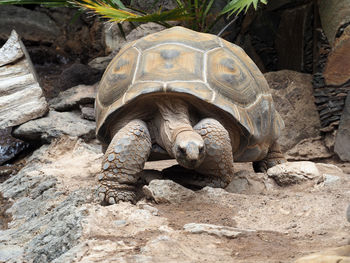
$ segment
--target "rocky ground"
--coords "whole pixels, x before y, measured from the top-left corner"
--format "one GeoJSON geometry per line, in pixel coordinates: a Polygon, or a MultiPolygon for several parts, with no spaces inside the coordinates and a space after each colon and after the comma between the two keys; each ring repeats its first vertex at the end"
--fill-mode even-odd
{"type": "Polygon", "coordinates": [[[64,136],[49,144],[41,147],[25,160],[26,164],[17,175],[13,176],[0,185],[2,207],[10,208],[2,211],[0,238],[0,262],[291,262],[303,255],[333,247],[346,245],[349,239],[350,225],[346,219],[346,209],[350,199],[350,166],[347,164],[337,165],[307,162],[296,162],[299,172],[294,169],[289,181],[281,186],[276,183],[273,171],[268,174],[254,174],[249,164],[237,164],[235,179],[225,190],[208,187],[195,191],[183,187],[170,180],[159,180],[161,170],[174,164],[174,160],[147,163],[144,175],[150,182],[145,192],[149,199],[143,198],[135,205],[124,203],[108,206],[99,205],[95,192],[97,184],[96,176],[99,172],[102,155],[100,147],[96,142],[86,143],[81,139],[64,136]]]}

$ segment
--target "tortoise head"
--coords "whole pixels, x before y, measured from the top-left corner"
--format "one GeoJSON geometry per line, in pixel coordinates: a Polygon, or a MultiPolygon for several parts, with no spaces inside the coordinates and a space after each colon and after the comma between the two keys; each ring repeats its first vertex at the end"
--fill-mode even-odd
{"type": "Polygon", "coordinates": [[[177,134],[174,144],[173,149],[173,153],[178,163],[182,166],[189,169],[193,169],[198,167],[203,161],[206,155],[205,150],[205,145],[203,140],[201,136],[196,132],[192,130],[187,130],[181,132],[177,134]]]}

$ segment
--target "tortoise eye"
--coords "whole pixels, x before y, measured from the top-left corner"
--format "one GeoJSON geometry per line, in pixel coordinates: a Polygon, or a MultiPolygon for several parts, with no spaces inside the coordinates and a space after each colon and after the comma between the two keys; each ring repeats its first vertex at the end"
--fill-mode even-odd
{"type": "Polygon", "coordinates": [[[199,149],[199,153],[202,153],[204,150],[204,146],[200,146],[199,149]]]}

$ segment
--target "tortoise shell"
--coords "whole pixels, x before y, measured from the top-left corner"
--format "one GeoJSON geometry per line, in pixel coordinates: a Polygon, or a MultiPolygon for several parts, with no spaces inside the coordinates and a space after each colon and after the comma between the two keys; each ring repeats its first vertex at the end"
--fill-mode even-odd
{"type": "MultiPolygon", "coordinates": [[[[196,32],[182,27],[174,27],[163,31],[146,36],[123,47],[107,68],[100,83],[95,106],[96,111],[97,137],[105,143],[109,143],[108,127],[112,121],[118,120],[118,114],[123,108],[142,96],[153,94],[185,94],[196,98],[205,104],[214,106],[222,111],[223,116],[227,116],[240,125],[242,135],[245,139],[241,141],[239,146],[234,145],[233,149],[238,149],[241,161],[260,158],[262,151],[267,152],[268,148],[278,137],[284,125],[280,116],[275,110],[267,82],[262,74],[255,64],[241,48],[214,35],[196,32]]],[[[225,127],[231,132],[230,127],[225,127]]]]}

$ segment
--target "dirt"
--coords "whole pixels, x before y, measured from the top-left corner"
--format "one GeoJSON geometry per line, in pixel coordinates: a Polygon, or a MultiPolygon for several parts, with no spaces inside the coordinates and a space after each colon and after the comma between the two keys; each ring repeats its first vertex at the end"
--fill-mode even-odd
{"type": "MultiPolygon", "coordinates": [[[[231,250],[234,262],[290,262],[302,256],[328,248],[346,245],[350,240],[350,224],[345,220],[346,209],[350,201],[350,164],[330,161],[342,169],[344,173],[340,172],[332,166],[318,164],[319,171],[324,174],[332,173],[340,178],[339,181],[325,185],[313,182],[283,188],[279,187],[261,195],[250,195],[234,194],[230,200],[224,195],[218,199],[223,201],[218,203],[217,198],[204,200],[200,190],[198,191],[195,199],[179,204],[154,204],[159,210],[159,215],[168,219],[169,226],[177,230],[182,230],[184,225],[188,223],[203,223],[227,226],[245,229],[256,229],[256,232],[233,239],[226,239],[218,245],[223,248],[231,250]]],[[[168,161],[148,164],[148,168],[162,169],[175,163],[168,161]]],[[[238,164],[236,170],[251,170],[251,164],[238,164]]]]}

